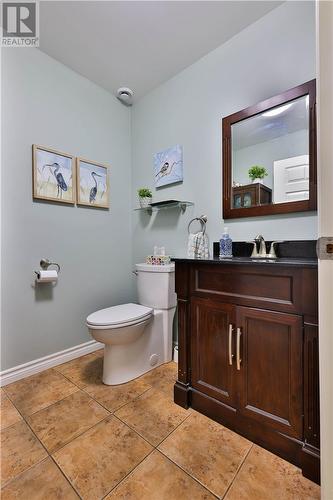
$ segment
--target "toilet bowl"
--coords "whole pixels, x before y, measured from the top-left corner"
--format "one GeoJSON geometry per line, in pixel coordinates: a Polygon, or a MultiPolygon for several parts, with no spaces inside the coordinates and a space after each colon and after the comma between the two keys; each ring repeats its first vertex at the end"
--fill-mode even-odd
{"type": "Polygon", "coordinates": [[[103,382],[108,385],[115,385],[125,383],[138,377],[155,367],[172,360],[172,328],[176,305],[176,295],[174,291],[174,264],[163,266],[144,264],[137,264],[136,269],[139,304],[129,303],[110,307],[94,312],[88,316],[86,322],[89,332],[95,340],[104,344],[103,382]]]}

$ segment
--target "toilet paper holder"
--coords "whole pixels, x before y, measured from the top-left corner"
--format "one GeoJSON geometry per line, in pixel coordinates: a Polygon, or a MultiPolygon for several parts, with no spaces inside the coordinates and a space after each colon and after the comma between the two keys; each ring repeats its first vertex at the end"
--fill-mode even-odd
{"type": "Polygon", "coordinates": [[[40,261],[40,265],[41,269],[46,270],[51,266],[55,266],[57,267],[57,271],[59,274],[60,270],[60,266],[58,263],[52,262],[49,259],[43,258],[40,261]]]}
{"type": "Polygon", "coordinates": [[[33,285],[31,286],[35,287],[40,284],[51,284],[51,282],[54,287],[57,283],[58,279],[58,275],[60,271],[60,266],[58,263],[52,262],[48,259],[42,257],[39,264],[41,269],[35,271],[36,277],[33,285]],[[52,266],[56,266],[56,269],[48,269],[52,266]]]}

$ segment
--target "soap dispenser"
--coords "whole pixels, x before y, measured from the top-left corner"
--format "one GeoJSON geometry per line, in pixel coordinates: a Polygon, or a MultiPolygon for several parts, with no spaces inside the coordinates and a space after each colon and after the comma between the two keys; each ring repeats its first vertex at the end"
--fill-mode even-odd
{"type": "Polygon", "coordinates": [[[222,258],[228,257],[232,257],[232,240],[229,235],[228,232],[228,228],[226,227],[225,226],[223,234],[220,240],[220,246],[219,257],[222,258]]]}

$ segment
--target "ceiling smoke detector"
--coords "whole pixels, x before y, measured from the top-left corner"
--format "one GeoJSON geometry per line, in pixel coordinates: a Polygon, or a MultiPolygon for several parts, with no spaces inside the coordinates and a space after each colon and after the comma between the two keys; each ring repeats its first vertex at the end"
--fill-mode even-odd
{"type": "Polygon", "coordinates": [[[134,93],[133,92],[130,88],[122,87],[117,90],[117,98],[124,104],[128,106],[131,106],[134,93]]]}

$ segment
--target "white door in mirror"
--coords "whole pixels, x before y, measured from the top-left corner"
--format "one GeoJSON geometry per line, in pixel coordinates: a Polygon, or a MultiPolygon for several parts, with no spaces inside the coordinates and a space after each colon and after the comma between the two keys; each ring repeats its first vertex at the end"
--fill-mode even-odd
{"type": "Polygon", "coordinates": [[[302,155],[294,157],[288,158],[282,160],[274,161],[274,187],[273,191],[274,195],[274,204],[287,202],[300,201],[309,199],[309,155],[302,155]]]}

